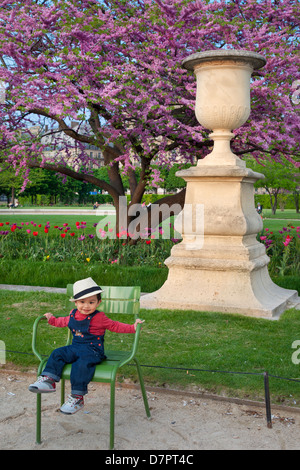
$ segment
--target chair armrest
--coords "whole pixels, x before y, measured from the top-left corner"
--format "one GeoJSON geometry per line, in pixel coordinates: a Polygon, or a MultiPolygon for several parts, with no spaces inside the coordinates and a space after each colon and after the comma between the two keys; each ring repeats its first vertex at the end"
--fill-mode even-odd
{"type": "Polygon", "coordinates": [[[36,319],[33,325],[32,342],[32,348],[33,352],[40,362],[42,362],[43,358],[41,354],[37,351],[36,345],[36,341],[37,337],[38,326],[41,320],[46,320],[46,316],[42,315],[37,318],[36,319]]]}
{"type": "MultiPolygon", "coordinates": [[[[41,362],[44,360],[42,356],[37,350],[36,344],[38,328],[40,321],[44,319],[46,320],[46,316],[42,315],[37,318],[36,319],[33,325],[32,344],[32,348],[33,352],[35,355],[39,360],[41,362]]],[[[72,341],[72,335],[70,330],[68,330],[68,333],[66,345],[70,345],[72,341]]]]}
{"type": "Polygon", "coordinates": [[[132,360],[135,356],[137,351],[139,341],[140,333],[142,326],[141,322],[140,324],[139,322],[136,327],[135,335],[132,347],[130,356],[125,360],[120,362],[119,367],[120,367],[126,364],[132,360]]]}

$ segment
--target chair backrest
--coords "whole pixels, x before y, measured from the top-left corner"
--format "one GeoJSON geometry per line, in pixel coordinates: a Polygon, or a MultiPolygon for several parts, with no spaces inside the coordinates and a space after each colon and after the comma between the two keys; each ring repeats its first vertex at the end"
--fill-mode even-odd
{"type": "MultiPolygon", "coordinates": [[[[102,300],[99,309],[108,315],[117,314],[127,314],[134,315],[134,319],[138,318],[140,307],[140,286],[100,286],[104,290],[101,294],[102,300]]],[[[67,284],[67,293],[71,298],[73,295],[73,284],[67,284]]],[[[72,303],[71,308],[74,308],[74,303],[72,303]]]]}

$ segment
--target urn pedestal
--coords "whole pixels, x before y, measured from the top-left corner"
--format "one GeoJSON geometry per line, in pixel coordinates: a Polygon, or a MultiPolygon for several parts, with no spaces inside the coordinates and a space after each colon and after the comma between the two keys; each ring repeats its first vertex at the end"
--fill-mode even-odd
{"type": "Polygon", "coordinates": [[[214,142],[213,151],[194,167],[176,173],[187,182],[185,205],[181,217],[184,223],[178,229],[182,234],[182,241],[171,249],[171,255],[165,262],[169,269],[168,278],[162,287],[156,292],[142,296],[141,301],[141,308],[158,308],[236,313],[263,318],[278,318],[281,313],[298,301],[297,291],[283,289],[274,284],[268,273],[268,259],[264,245],[257,241],[256,236],[262,228],[262,220],[255,210],[253,185],[257,179],[264,178],[262,174],[254,172],[246,167],[245,163],[231,151],[230,141],[234,135],[231,131],[242,125],[250,115],[250,80],[253,69],[262,67],[266,60],[258,54],[245,51],[210,51],[191,55],[184,62],[185,68],[194,70],[197,78],[196,117],[203,126],[214,131],[210,136],[214,142]],[[188,210],[189,224],[185,216],[188,210]]]}

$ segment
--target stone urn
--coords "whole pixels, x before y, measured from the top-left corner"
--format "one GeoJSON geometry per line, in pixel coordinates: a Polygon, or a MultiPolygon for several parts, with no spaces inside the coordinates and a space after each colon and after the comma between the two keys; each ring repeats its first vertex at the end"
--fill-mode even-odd
{"type": "Polygon", "coordinates": [[[245,169],[245,163],[232,153],[230,146],[230,141],[234,136],[232,130],[242,126],[250,116],[250,80],[253,70],[263,67],[266,62],[262,56],[256,53],[244,51],[223,51],[219,50],[193,54],[182,62],[186,69],[194,70],[197,81],[197,89],[195,113],[198,121],[204,127],[214,131],[210,136],[214,142],[213,152],[204,159],[199,161],[199,165],[237,165],[245,169]]]}
{"type": "Polygon", "coordinates": [[[218,50],[193,54],[184,60],[183,64],[186,69],[194,71],[197,81],[197,88],[195,112],[197,119],[202,126],[213,131],[210,136],[214,143],[212,152],[193,167],[177,172],[187,183],[184,209],[176,222],[176,228],[182,235],[182,241],[171,249],[171,255],[165,262],[169,270],[168,279],[158,291],[141,297],[141,307],[146,308],[159,308],[237,313],[249,316],[268,318],[278,318],[281,313],[299,299],[297,292],[280,288],[272,282],[268,272],[269,259],[266,253],[264,245],[257,240],[257,235],[263,226],[262,220],[255,210],[253,183],[265,176],[248,169],[243,161],[231,151],[230,142],[234,135],[232,131],[244,124],[250,115],[250,81],[253,70],[263,67],[266,61],[261,55],[253,52],[238,50],[218,50]]]}

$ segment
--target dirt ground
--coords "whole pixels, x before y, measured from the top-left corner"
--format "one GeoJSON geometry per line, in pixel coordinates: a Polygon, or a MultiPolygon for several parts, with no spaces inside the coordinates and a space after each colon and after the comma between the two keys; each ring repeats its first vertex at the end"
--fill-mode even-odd
{"type": "MultiPolygon", "coordinates": [[[[280,450],[294,450],[300,448],[300,413],[292,409],[272,408],[272,428],[268,428],[266,423],[265,408],[254,403],[240,404],[212,399],[196,394],[176,394],[166,391],[151,390],[147,392],[152,416],[151,420],[147,419],[144,409],[141,393],[137,389],[118,386],[116,394],[115,450],[280,450]]],[[[28,391],[28,386],[36,377],[32,374],[0,370],[0,450],[7,450],[102,450],[107,450],[109,439],[109,389],[107,385],[92,383],[89,388],[89,393],[85,399],[85,408],[74,415],[64,415],[59,411],[60,391],[59,385],[56,393],[43,395],[42,400],[42,442],[39,446],[35,442],[35,394],[28,391]]]]}

